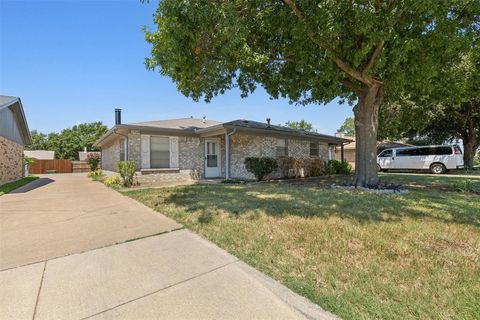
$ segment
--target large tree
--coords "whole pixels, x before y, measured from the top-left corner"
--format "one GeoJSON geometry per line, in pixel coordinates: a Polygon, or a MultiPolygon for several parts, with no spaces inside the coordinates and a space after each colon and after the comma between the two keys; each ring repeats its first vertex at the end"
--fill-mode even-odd
{"type": "Polygon", "coordinates": [[[469,33],[478,26],[479,0],[408,0],[318,1],[296,0],[270,1],[262,0],[198,1],[162,0],[154,17],[157,30],[146,31],[146,40],[152,44],[151,57],[146,59],[148,69],[159,68],[160,72],[173,78],[181,92],[195,100],[204,99],[208,101],[215,96],[235,87],[245,96],[254,91],[257,85],[261,85],[273,98],[286,97],[298,104],[326,103],[338,97],[355,104],[354,108],[356,139],[356,171],[355,184],[360,185],[374,185],[378,183],[376,168],[376,146],[379,109],[386,95],[395,95],[398,91],[424,89],[452,54],[462,50],[469,41],[469,33]]]}

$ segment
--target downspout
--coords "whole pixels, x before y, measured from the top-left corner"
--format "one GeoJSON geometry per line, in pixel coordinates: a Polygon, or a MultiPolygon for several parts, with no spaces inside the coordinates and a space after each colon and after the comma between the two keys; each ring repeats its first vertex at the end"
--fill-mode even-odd
{"type": "Polygon", "coordinates": [[[225,179],[229,179],[230,177],[230,136],[236,133],[236,129],[232,129],[234,130],[232,132],[228,133],[228,130],[225,134],[225,145],[226,159],[225,178],[225,179]]]}

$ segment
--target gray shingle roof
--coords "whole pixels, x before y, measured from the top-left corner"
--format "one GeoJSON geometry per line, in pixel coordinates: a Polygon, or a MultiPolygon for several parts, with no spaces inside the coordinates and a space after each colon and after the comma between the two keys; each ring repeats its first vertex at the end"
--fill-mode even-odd
{"type": "Polygon", "coordinates": [[[19,98],[17,97],[10,96],[0,95],[0,108],[2,108],[10,105],[16,102],[19,98]]]}
{"type": "Polygon", "coordinates": [[[270,125],[270,126],[266,123],[249,120],[245,120],[236,120],[224,123],[222,124],[225,126],[241,127],[251,129],[258,129],[267,130],[275,132],[281,132],[303,136],[321,138],[332,139],[341,141],[343,139],[336,137],[332,136],[308,131],[281,126],[275,125],[270,125]]]}
{"type": "Polygon", "coordinates": [[[171,129],[175,129],[195,131],[197,129],[207,128],[212,126],[221,124],[221,122],[211,120],[207,120],[192,118],[182,118],[178,119],[173,119],[165,120],[151,121],[135,123],[130,123],[126,125],[128,125],[149,127],[171,129]]]}
{"type": "Polygon", "coordinates": [[[116,126],[111,129],[94,144],[96,146],[100,145],[102,141],[112,134],[117,127],[121,127],[147,131],[152,130],[159,132],[174,134],[177,130],[182,131],[186,134],[195,135],[217,130],[223,128],[238,128],[255,131],[258,133],[294,136],[312,139],[318,139],[337,144],[349,141],[338,137],[312,132],[275,125],[269,126],[265,123],[249,120],[236,120],[224,123],[217,121],[192,118],[175,119],[152,121],[124,124],[116,126]]]}

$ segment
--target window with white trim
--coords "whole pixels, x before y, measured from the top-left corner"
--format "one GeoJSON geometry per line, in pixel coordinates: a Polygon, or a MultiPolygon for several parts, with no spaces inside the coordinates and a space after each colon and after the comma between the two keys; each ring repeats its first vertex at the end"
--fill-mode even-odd
{"type": "Polygon", "coordinates": [[[277,139],[276,142],[276,156],[286,156],[288,155],[287,140],[285,139],[277,139]]]}
{"type": "Polygon", "coordinates": [[[169,137],[157,136],[150,136],[150,168],[170,168],[170,144],[169,137]]]}
{"type": "Polygon", "coordinates": [[[311,142],[310,145],[310,156],[314,156],[318,157],[319,155],[319,146],[318,142],[311,142]]]}
{"type": "Polygon", "coordinates": [[[120,161],[126,161],[126,139],[122,138],[121,138],[119,144],[120,142],[120,147],[119,151],[120,155],[120,161]]]}

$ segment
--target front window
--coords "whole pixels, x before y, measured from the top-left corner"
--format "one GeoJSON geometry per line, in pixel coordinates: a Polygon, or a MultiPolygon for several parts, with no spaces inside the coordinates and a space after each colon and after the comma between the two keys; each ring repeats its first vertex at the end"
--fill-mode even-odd
{"type": "Polygon", "coordinates": [[[170,145],[168,137],[154,136],[150,136],[150,164],[151,168],[169,168],[170,164],[170,145]]]}
{"type": "Polygon", "coordinates": [[[126,139],[120,139],[120,149],[119,151],[120,155],[120,161],[126,161],[126,139]]]}
{"type": "Polygon", "coordinates": [[[386,150],[382,152],[379,156],[380,157],[391,157],[393,156],[393,152],[390,148],[390,150],[386,150]]]}
{"type": "Polygon", "coordinates": [[[288,156],[287,143],[286,139],[277,139],[276,144],[276,155],[279,156],[288,156]]]}
{"type": "Polygon", "coordinates": [[[311,142],[310,145],[310,156],[317,156],[318,158],[319,154],[319,144],[316,142],[311,142]]]}

